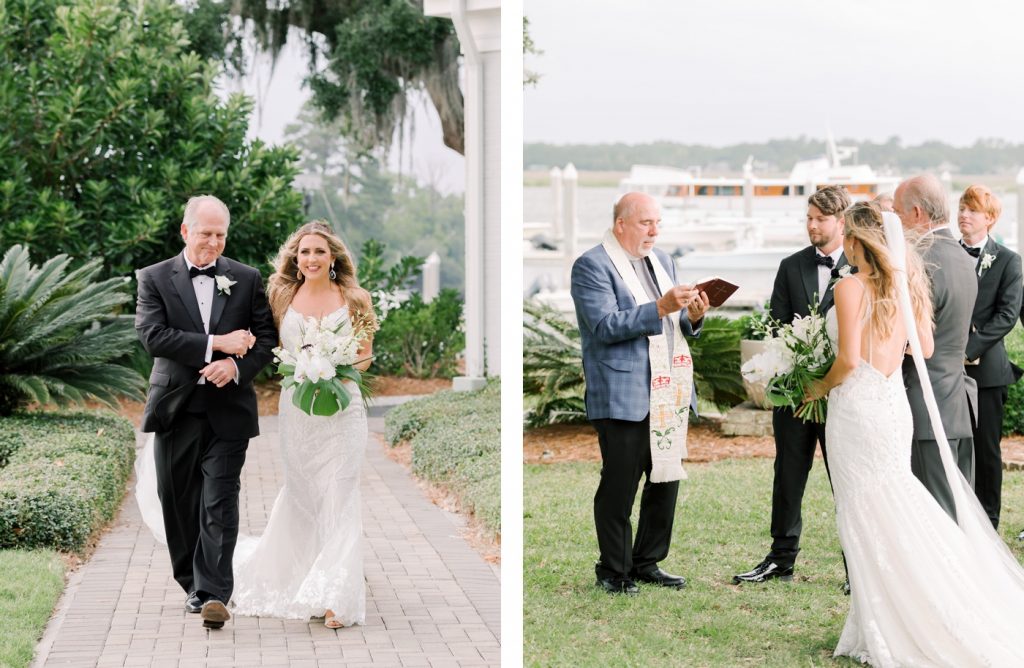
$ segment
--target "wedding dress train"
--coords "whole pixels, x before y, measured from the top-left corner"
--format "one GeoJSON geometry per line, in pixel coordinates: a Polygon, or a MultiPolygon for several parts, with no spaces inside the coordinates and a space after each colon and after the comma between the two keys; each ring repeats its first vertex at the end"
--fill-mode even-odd
{"type": "MultiPolygon", "coordinates": [[[[329,417],[307,415],[292,404],[292,390],[283,390],[279,402],[279,429],[280,451],[284,464],[284,485],[274,503],[266,528],[260,537],[240,535],[233,560],[235,585],[232,600],[234,614],[299,619],[323,616],[328,608],[343,626],[365,623],[365,586],[362,561],[362,521],[360,497],[360,477],[368,435],[366,411],[357,390],[350,385],[354,397],[347,409],[329,417]]],[[[144,519],[159,540],[163,530],[154,481],[150,489],[152,456],[144,453],[137,464],[139,483],[137,494],[144,519]]],[[[280,337],[285,348],[295,348],[300,339],[304,316],[289,308],[281,323],[280,337]]],[[[325,317],[348,318],[346,306],[325,317]]]]}

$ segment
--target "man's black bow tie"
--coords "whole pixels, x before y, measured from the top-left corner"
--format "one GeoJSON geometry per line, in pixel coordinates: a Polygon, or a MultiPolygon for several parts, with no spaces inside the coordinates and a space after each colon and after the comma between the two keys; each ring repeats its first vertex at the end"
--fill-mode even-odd
{"type": "Polygon", "coordinates": [[[834,265],[833,257],[826,255],[815,255],[815,261],[816,265],[822,265],[827,267],[831,269],[834,265]]]}
{"type": "Polygon", "coordinates": [[[977,248],[968,246],[961,241],[961,245],[967,253],[971,255],[972,257],[976,258],[980,257],[982,250],[981,248],[977,248]]]}
{"type": "Polygon", "coordinates": [[[201,275],[213,278],[216,272],[216,266],[214,265],[204,269],[200,269],[197,267],[193,266],[189,268],[189,273],[190,279],[194,278],[201,275]]]}

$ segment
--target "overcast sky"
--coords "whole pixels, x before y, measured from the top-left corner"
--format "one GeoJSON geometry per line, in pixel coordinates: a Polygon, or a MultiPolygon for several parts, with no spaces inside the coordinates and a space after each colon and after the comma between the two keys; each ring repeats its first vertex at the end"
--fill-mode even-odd
{"type": "Polygon", "coordinates": [[[1024,4],[1015,0],[701,0],[523,0],[532,38],[544,54],[526,59],[527,67],[543,74],[539,84],[524,91],[525,142],[579,143],[671,141],[715,145],[801,136],[821,138],[829,125],[837,138],[883,141],[896,134],[908,145],[934,139],[961,146],[989,136],[1024,143],[1024,4]]]}
{"type": "MultiPolygon", "coordinates": [[[[271,144],[280,144],[283,140],[285,126],[295,122],[304,103],[311,95],[303,83],[307,73],[306,58],[301,36],[289,40],[272,72],[268,55],[260,54],[253,57],[251,71],[242,80],[220,81],[223,92],[244,92],[256,100],[256,107],[250,120],[249,137],[258,137],[271,144]]],[[[414,173],[420,182],[432,183],[445,193],[463,192],[465,187],[464,158],[443,144],[439,117],[431,104],[423,104],[424,96],[411,105],[414,110],[412,124],[406,126],[407,135],[412,129],[412,143],[407,145],[401,156],[402,173],[414,173]]],[[[390,157],[392,170],[397,170],[400,152],[396,144],[390,157]]]]}

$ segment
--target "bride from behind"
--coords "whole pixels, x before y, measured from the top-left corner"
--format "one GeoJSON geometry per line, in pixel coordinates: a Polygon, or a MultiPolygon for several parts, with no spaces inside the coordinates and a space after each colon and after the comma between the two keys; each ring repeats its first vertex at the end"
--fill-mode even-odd
{"type": "MultiPolygon", "coordinates": [[[[306,414],[292,403],[292,389],[282,390],[279,402],[279,438],[285,479],[261,538],[240,541],[235,558],[236,584],[233,599],[236,614],[301,619],[323,616],[329,629],[365,622],[365,586],[362,561],[362,525],[360,505],[360,476],[368,436],[366,411],[356,388],[348,383],[353,398],[347,409],[326,417],[306,414]]],[[[369,367],[376,321],[369,294],[357,285],[354,265],[345,246],[327,224],[312,221],[298,229],[280,249],[269,284],[268,297],[284,349],[298,348],[304,326],[318,320],[328,325],[349,323],[368,332],[355,367],[361,371],[369,367]]]]}
{"type": "Polygon", "coordinates": [[[1024,572],[1003,543],[946,452],[943,463],[957,497],[959,525],[950,518],[911,471],[912,418],[900,371],[908,341],[919,339],[922,355],[931,356],[933,346],[930,293],[918,254],[904,250],[902,228],[894,214],[884,214],[868,203],[858,203],[845,212],[844,253],[858,271],[835,284],[835,305],[826,322],[838,354],[829,373],[809,390],[807,400],[829,395],[826,431],[839,537],[848,563],[852,605],[834,655],[847,655],[875,666],[1024,666],[1024,647],[1017,636],[1024,623],[1024,572]]]}

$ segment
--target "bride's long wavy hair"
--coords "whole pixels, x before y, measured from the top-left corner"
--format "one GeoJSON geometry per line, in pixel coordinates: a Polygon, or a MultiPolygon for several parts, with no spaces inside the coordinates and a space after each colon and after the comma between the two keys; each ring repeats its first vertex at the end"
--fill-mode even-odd
{"type": "Polygon", "coordinates": [[[369,293],[359,286],[354,264],[346,246],[326,222],[317,220],[307,223],[295,231],[284,243],[272,263],[276,272],[269,277],[268,299],[276,325],[280,329],[282,319],[296,292],[305,280],[298,268],[297,258],[299,243],[306,236],[314,234],[324,239],[333,258],[332,268],[337,276],[330,280],[338,285],[350,310],[353,322],[359,326],[370,328],[371,332],[377,330],[377,321],[369,293]]]}
{"type": "MultiPolygon", "coordinates": [[[[873,298],[870,327],[883,340],[890,337],[896,317],[897,299],[896,268],[892,261],[886,242],[881,209],[874,202],[857,202],[844,212],[844,236],[856,239],[860,244],[862,257],[846,259],[863,271],[859,274],[867,283],[873,298]]],[[[911,302],[916,321],[926,316],[929,321],[933,312],[928,280],[920,253],[916,249],[913,240],[907,240],[907,275],[911,302]]]]}

